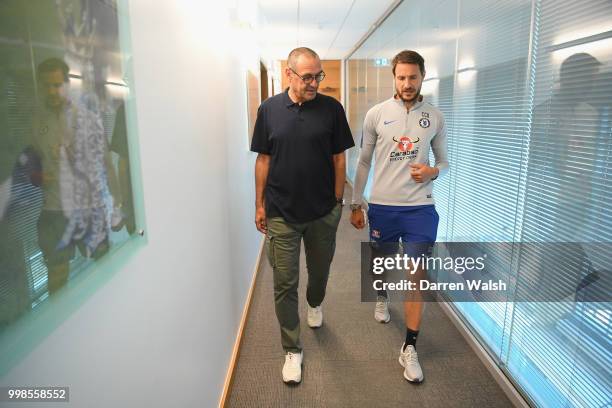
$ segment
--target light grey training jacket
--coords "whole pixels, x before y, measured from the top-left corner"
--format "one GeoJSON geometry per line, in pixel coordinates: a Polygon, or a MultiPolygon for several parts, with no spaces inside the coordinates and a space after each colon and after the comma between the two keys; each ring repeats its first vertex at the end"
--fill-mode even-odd
{"type": "Polygon", "coordinates": [[[373,183],[369,203],[402,206],[412,206],[434,204],[432,192],[434,181],[430,180],[424,183],[416,183],[410,174],[411,163],[423,163],[429,165],[430,148],[435,158],[435,165],[439,170],[438,178],[448,170],[447,135],[443,114],[434,106],[426,102],[417,102],[408,111],[401,99],[391,98],[372,107],[367,113],[364,122],[361,149],[354,185],[352,203],[360,205],[374,154],[375,159],[373,183]]]}

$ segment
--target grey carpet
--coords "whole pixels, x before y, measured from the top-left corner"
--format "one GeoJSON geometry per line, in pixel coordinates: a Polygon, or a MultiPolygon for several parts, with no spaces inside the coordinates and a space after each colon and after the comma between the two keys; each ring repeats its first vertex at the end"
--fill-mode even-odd
{"type": "Polygon", "coordinates": [[[373,318],[374,303],[360,303],[360,241],[367,241],[367,231],[356,231],[349,223],[350,211],[347,206],[344,210],[337,236],[337,248],[330,275],[326,299],[323,305],[324,323],[320,329],[312,330],[306,325],[305,292],[307,278],[302,248],[300,279],[300,313],[304,354],[303,383],[290,387],[282,382],[281,371],[284,360],[279,330],[274,311],[272,272],[266,257],[262,257],[262,265],[255,287],[240,353],[226,407],[503,407],[512,407],[511,403],[463,338],[436,303],[427,303],[417,346],[420,360],[426,380],[418,386],[403,380],[402,369],[397,360],[405,334],[402,303],[391,303],[391,323],[379,324],[373,318]]]}

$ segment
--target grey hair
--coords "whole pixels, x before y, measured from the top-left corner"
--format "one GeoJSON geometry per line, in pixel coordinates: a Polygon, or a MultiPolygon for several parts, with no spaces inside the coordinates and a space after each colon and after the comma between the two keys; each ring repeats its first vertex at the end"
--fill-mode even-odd
{"type": "Polygon", "coordinates": [[[287,63],[290,68],[295,69],[295,65],[299,56],[303,55],[307,55],[310,57],[320,59],[319,55],[311,49],[306,47],[300,47],[294,49],[290,52],[288,56],[287,63]]]}

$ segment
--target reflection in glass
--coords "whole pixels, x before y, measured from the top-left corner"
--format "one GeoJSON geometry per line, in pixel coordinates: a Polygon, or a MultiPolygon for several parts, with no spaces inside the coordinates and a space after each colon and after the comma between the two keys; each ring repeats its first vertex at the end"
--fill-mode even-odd
{"type": "Polygon", "coordinates": [[[136,228],[132,189],[126,110],[129,94],[124,67],[126,62],[119,43],[117,1],[66,0],[42,1],[7,0],[2,2],[0,22],[0,335],[25,312],[39,305],[47,296],[57,294],[70,278],[126,241],[136,228]]]}
{"type": "Polygon", "coordinates": [[[95,259],[108,252],[108,241],[111,219],[118,209],[112,197],[118,197],[116,177],[105,137],[101,116],[83,101],[74,101],[68,96],[69,68],[65,62],[57,58],[49,58],[38,65],[37,76],[40,92],[40,102],[34,111],[31,147],[36,160],[40,163],[40,169],[29,174],[31,183],[41,188],[43,193],[43,206],[38,222],[38,241],[48,272],[48,287],[50,295],[55,293],[68,279],[70,261],[74,256],[77,246],[83,256],[95,259]]]}

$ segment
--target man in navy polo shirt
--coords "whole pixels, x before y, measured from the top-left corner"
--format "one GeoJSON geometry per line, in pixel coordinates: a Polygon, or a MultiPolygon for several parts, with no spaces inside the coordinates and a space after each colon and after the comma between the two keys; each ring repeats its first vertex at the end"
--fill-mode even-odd
{"type": "Polygon", "coordinates": [[[354,144],[342,105],[334,98],[317,93],[319,84],[325,77],[319,56],[309,48],[301,47],[293,50],[289,55],[284,73],[290,82],[287,91],[265,100],[259,108],[250,150],[258,153],[255,167],[256,187],[256,228],[266,235],[267,255],[273,269],[275,309],[281,330],[281,343],[286,354],[282,373],[284,383],[299,383],[301,379],[302,352],[298,306],[299,256],[302,238],[304,242],[308,274],[307,299],[308,325],[312,328],[321,327],[323,318],[321,307],[324,297],[331,263],[335,249],[336,230],[340,219],[346,167],[344,151],[354,144]]]}

